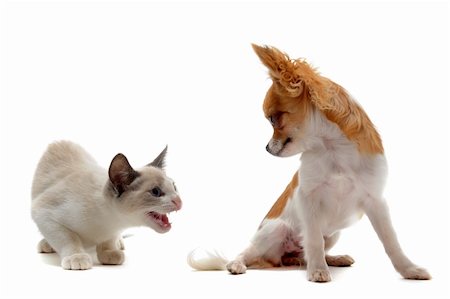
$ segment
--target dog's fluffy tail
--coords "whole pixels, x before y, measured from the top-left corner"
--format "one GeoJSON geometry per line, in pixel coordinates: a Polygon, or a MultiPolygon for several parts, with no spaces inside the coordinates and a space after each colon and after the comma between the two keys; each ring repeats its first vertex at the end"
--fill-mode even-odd
{"type": "Polygon", "coordinates": [[[194,269],[201,271],[224,270],[226,270],[226,265],[228,261],[223,254],[216,250],[211,251],[204,249],[197,248],[193,250],[188,254],[187,259],[187,264],[194,269]]]}

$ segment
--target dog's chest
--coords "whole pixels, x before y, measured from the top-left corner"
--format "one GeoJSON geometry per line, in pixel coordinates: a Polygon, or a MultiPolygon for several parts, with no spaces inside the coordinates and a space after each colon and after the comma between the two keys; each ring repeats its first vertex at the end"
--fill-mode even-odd
{"type": "Polygon", "coordinates": [[[331,172],[324,175],[324,180],[322,184],[324,188],[330,192],[334,193],[335,198],[339,202],[345,201],[348,196],[352,196],[355,192],[357,182],[353,174],[338,171],[336,172],[331,172]]]}
{"type": "Polygon", "coordinates": [[[314,159],[308,160],[308,155],[302,162],[300,184],[302,199],[312,201],[318,215],[322,228],[323,234],[331,234],[338,230],[348,226],[361,218],[362,214],[361,200],[366,192],[365,180],[366,172],[363,168],[357,168],[353,157],[341,156],[333,153],[327,155],[310,157],[314,159]]]}

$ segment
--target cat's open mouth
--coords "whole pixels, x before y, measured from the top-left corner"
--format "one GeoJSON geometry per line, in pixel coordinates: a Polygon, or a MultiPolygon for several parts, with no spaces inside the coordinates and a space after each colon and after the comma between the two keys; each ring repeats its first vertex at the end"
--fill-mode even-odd
{"type": "Polygon", "coordinates": [[[166,230],[170,229],[171,228],[171,224],[167,215],[168,214],[162,214],[152,211],[150,212],[147,213],[147,214],[150,218],[154,222],[163,229],[166,230]]]}

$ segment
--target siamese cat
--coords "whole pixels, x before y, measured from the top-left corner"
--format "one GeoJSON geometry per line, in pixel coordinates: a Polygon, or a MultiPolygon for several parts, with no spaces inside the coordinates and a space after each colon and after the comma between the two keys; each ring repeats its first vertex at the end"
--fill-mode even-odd
{"type": "Polygon", "coordinates": [[[113,158],[108,171],[100,166],[81,146],[68,141],[59,141],[49,145],[37,166],[32,185],[32,217],[44,237],[38,244],[38,251],[42,253],[57,252],[61,258],[62,268],[70,270],[81,270],[90,269],[93,264],[91,256],[85,251],[95,246],[99,263],[118,266],[124,262],[123,243],[121,232],[126,228],[138,226],[147,226],[159,233],[167,233],[171,228],[167,213],[180,210],[182,203],[174,183],[164,172],[167,146],[153,162],[137,170],[133,169],[124,154],[118,154],[113,158]]]}

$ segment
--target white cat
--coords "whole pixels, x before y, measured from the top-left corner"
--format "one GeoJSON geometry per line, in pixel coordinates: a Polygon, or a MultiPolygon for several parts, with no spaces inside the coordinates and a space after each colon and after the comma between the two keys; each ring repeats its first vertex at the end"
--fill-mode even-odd
{"type": "Polygon", "coordinates": [[[136,170],[131,167],[126,157],[122,154],[117,154],[113,159],[108,171],[98,165],[94,159],[80,146],[68,141],[60,141],[49,145],[39,163],[34,177],[32,189],[32,217],[45,238],[38,243],[38,251],[44,253],[57,252],[62,260],[61,264],[64,269],[79,270],[90,269],[93,264],[91,257],[85,250],[96,245],[97,259],[103,264],[118,265],[124,263],[123,243],[121,232],[127,228],[137,226],[148,226],[160,233],[168,232],[172,227],[166,214],[181,209],[182,203],[173,181],[167,177],[164,171],[165,156],[167,151],[167,146],[154,161],[146,166],[136,170]]]}

